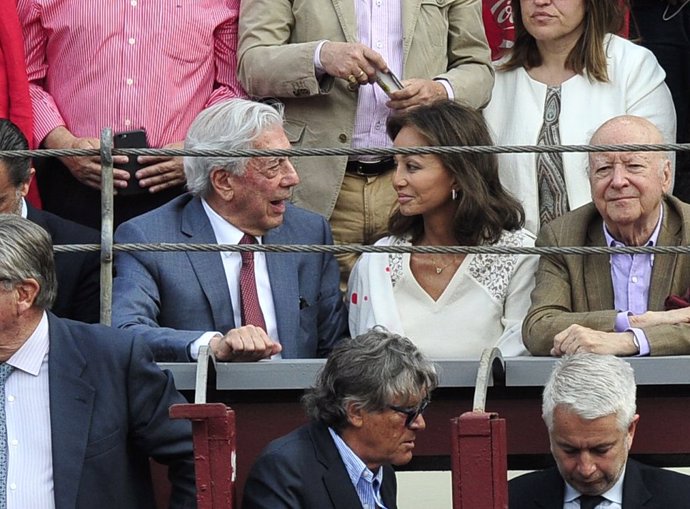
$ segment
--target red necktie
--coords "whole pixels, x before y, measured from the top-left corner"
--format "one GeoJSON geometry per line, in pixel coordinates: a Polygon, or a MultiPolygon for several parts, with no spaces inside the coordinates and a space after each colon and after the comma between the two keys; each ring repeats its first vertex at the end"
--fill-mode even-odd
{"type": "MultiPolygon", "coordinates": [[[[241,252],[242,264],[240,272],[241,315],[242,325],[253,325],[261,328],[266,332],[266,326],[264,318],[259,302],[256,284],[254,266],[254,252],[241,252]]],[[[240,241],[240,245],[245,244],[256,244],[255,237],[245,234],[240,241]]]]}

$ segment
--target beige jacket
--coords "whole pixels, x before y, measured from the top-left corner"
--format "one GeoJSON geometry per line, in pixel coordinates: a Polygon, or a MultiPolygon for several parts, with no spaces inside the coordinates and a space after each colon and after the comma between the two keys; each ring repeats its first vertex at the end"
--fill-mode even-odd
{"type": "MultiPolygon", "coordinates": [[[[293,146],[302,148],[321,147],[348,148],[351,144],[358,95],[348,90],[346,81],[327,76],[318,81],[314,67],[314,53],[320,41],[357,42],[355,21],[354,0],[242,0],[239,20],[238,71],[239,79],[249,94],[256,97],[277,97],[285,104],[286,130],[293,146]]],[[[403,4],[403,78],[445,78],[451,85],[456,99],[474,107],[483,107],[489,101],[493,82],[490,54],[483,28],[480,0],[401,0],[403,4]]],[[[316,211],[329,217],[335,205],[345,171],[347,156],[332,157],[301,157],[293,161],[302,181],[294,192],[294,201],[301,206],[316,211]]]]}

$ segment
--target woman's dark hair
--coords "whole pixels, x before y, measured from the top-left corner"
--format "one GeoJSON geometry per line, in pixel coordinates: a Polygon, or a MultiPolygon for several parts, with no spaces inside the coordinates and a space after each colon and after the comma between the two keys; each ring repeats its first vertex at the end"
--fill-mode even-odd
{"type": "MultiPolygon", "coordinates": [[[[497,242],[504,230],[515,230],[524,226],[524,212],[521,204],[504,189],[498,178],[498,161],[495,154],[475,153],[438,154],[443,166],[452,174],[457,195],[457,207],[453,221],[454,236],[459,245],[476,245],[497,242]]],[[[420,106],[389,118],[387,125],[388,134],[393,140],[404,127],[414,128],[427,142],[429,146],[488,146],[493,144],[482,114],[476,110],[451,101],[440,101],[430,105],[420,106]]],[[[398,209],[393,214],[389,222],[389,232],[397,236],[411,235],[413,243],[423,235],[423,220],[421,215],[403,216],[398,209]]]]}
{"type": "MultiPolygon", "coordinates": [[[[604,38],[606,34],[619,32],[623,26],[628,4],[627,0],[584,0],[585,5],[584,26],[582,34],[566,59],[566,67],[581,75],[586,72],[590,79],[601,82],[609,82],[604,44],[604,38]]],[[[508,61],[501,66],[499,70],[511,70],[522,67],[529,69],[541,65],[542,59],[535,39],[526,29],[522,19],[520,0],[511,0],[515,32],[515,42],[510,54],[508,61]]]]}

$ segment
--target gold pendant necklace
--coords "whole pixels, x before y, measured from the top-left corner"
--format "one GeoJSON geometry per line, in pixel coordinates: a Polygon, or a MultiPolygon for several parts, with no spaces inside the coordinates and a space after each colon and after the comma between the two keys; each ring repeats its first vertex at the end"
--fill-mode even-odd
{"type": "Polygon", "coordinates": [[[432,255],[431,259],[432,263],[433,264],[437,275],[439,275],[448,267],[452,264],[456,262],[457,260],[456,256],[454,255],[452,260],[445,265],[441,266],[440,266],[436,263],[436,259],[432,255]]]}

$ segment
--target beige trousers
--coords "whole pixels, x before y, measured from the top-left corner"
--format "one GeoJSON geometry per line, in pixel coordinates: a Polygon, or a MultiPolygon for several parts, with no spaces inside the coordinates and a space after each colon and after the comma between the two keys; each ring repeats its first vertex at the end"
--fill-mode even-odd
{"type": "MultiPolygon", "coordinates": [[[[393,169],[381,175],[369,177],[346,173],[343,182],[330,222],[336,244],[372,244],[387,234],[388,220],[398,198],[392,184],[392,178],[395,170],[393,169]]],[[[341,289],[345,291],[350,272],[359,255],[354,253],[336,255],[341,269],[341,289]]]]}

